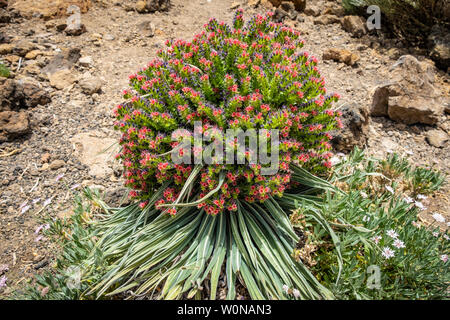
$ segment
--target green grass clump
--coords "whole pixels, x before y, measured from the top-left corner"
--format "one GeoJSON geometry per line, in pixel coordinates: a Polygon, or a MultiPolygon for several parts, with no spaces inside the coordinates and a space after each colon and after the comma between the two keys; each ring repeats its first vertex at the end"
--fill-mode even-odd
{"type": "Polygon", "coordinates": [[[423,168],[411,168],[407,161],[394,154],[384,161],[364,159],[361,155],[357,149],[336,167],[334,182],[349,191],[344,194],[327,194],[322,205],[302,204],[292,217],[295,225],[308,235],[306,250],[302,248],[298,254],[300,258],[310,263],[313,272],[326,287],[330,288],[338,299],[440,299],[448,297],[448,287],[450,283],[450,269],[447,261],[450,251],[448,231],[440,230],[435,220],[430,226],[423,223],[418,217],[425,194],[430,194],[441,186],[445,178],[439,172],[423,168]],[[317,215],[330,222],[333,235],[339,239],[340,255],[336,254],[330,232],[324,225],[316,221],[317,215]],[[306,251],[313,247],[314,253],[306,251]],[[374,280],[379,274],[379,281],[374,280]]]}
{"type": "Polygon", "coordinates": [[[3,77],[8,78],[10,75],[10,71],[4,64],[0,63],[0,76],[3,77]]]}

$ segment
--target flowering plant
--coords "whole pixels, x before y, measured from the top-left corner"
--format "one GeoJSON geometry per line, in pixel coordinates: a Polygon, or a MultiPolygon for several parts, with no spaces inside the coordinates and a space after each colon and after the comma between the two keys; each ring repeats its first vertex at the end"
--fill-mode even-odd
{"type": "Polygon", "coordinates": [[[324,80],[317,68],[317,59],[306,52],[299,52],[304,44],[299,32],[271,21],[272,13],[254,16],[244,28],[243,11],[239,10],[235,13],[233,28],[212,19],[204,26],[205,30],[195,36],[191,42],[180,40],[166,42],[169,50],[157,52],[159,57],[135,74],[130,75],[130,83],[133,89],[124,91],[124,98],[130,102],[118,105],[114,112],[117,119],[115,127],[123,133],[120,142],[122,149],[118,155],[125,167],[126,185],[133,189],[129,196],[140,200],[142,208],[146,206],[154,191],[163,185],[167,187],[155,206],[174,215],[181,199],[195,197],[192,204],[214,215],[226,210],[237,211],[236,199],[243,199],[248,203],[265,201],[272,195],[281,197],[286,189],[292,186],[290,166],[295,163],[310,171],[319,173],[330,167],[330,131],[341,126],[338,112],[332,110],[332,103],[338,100],[338,94],[327,95],[324,80]],[[273,144],[275,129],[280,138],[276,152],[272,146],[267,149],[269,153],[279,152],[279,171],[269,175],[263,175],[264,164],[250,162],[255,150],[245,147],[245,140],[233,139],[227,141],[221,133],[228,129],[241,130],[264,130],[265,138],[273,144]],[[194,157],[205,151],[194,143],[196,133],[203,134],[204,138],[214,144],[224,144],[226,152],[241,152],[244,161],[240,163],[224,163],[213,153],[213,163],[194,166],[194,157]],[[181,138],[187,138],[195,145],[182,148],[181,138]],[[184,159],[183,163],[172,162],[174,154],[184,159]],[[187,181],[194,185],[189,191],[185,188],[187,181]],[[197,129],[195,123],[201,123],[197,129]]]}
{"type": "MultiPolygon", "coordinates": [[[[210,299],[222,296],[219,284],[226,285],[226,299],[235,299],[237,292],[236,281],[242,284],[252,299],[287,299],[283,284],[295,289],[295,299],[331,299],[332,293],[317,281],[305,265],[291,257],[300,236],[294,231],[285,208],[291,209],[297,201],[315,201],[311,195],[325,189],[338,193],[337,188],[314,174],[324,172],[331,166],[330,131],[341,126],[338,112],[332,110],[332,103],[338,100],[338,94],[327,95],[322,78],[317,68],[317,59],[300,50],[304,43],[297,31],[271,21],[272,13],[254,16],[244,27],[243,13],[240,9],[235,14],[232,28],[213,19],[205,25],[205,29],[190,42],[179,40],[166,42],[168,49],[159,51],[158,58],[129,78],[132,89],[124,91],[124,98],[130,100],[115,109],[115,128],[121,131],[121,152],[116,156],[124,162],[126,183],[131,189],[130,195],[137,200],[127,207],[116,210],[98,225],[96,247],[107,267],[103,276],[97,278],[95,269],[86,271],[98,280],[86,294],[112,295],[133,289],[134,294],[150,294],[166,299],[201,297],[206,282],[210,299]],[[211,143],[203,148],[204,140],[211,143]]],[[[97,256],[89,256],[86,266],[96,265],[97,256]]]]}
{"type": "Polygon", "coordinates": [[[441,213],[424,213],[428,209],[423,205],[430,202],[425,194],[432,194],[444,183],[445,177],[440,171],[414,166],[408,160],[394,153],[383,160],[375,159],[366,159],[362,151],[356,149],[334,166],[333,180],[338,180],[349,191],[344,194],[329,196],[323,206],[313,205],[299,207],[291,217],[294,225],[302,230],[306,236],[306,244],[299,248],[297,256],[310,266],[316,277],[340,299],[445,299],[448,295],[448,287],[450,276],[448,261],[450,250],[449,223],[441,213]],[[330,245],[329,232],[315,220],[318,214],[332,223],[335,235],[339,240],[341,249],[339,255],[330,245]],[[411,181],[421,180],[421,190],[424,194],[417,194],[411,181]],[[306,250],[311,246],[314,250],[306,250]]]}

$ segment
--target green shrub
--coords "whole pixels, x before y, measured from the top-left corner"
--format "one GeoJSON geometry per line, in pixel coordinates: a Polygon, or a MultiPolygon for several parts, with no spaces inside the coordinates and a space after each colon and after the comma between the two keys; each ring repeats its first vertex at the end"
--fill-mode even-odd
{"type": "Polygon", "coordinates": [[[405,160],[393,155],[383,161],[362,161],[357,149],[347,159],[336,166],[336,181],[348,188],[349,192],[345,194],[329,195],[322,206],[312,205],[301,206],[292,217],[296,226],[308,232],[308,244],[314,248],[314,252],[301,251],[298,255],[304,259],[313,263],[312,270],[325,286],[330,288],[338,299],[440,299],[448,297],[448,287],[450,283],[450,269],[447,261],[450,248],[448,232],[441,231],[437,225],[425,226],[418,218],[418,213],[423,206],[419,199],[424,197],[409,189],[410,182],[419,179],[422,183],[421,193],[431,193],[441,185],[444,177],[430,169],[416,168],[409,171],[409,166],[404,166],[405,160]],[[317,215],[321,215],[330,222],[335,234],[340,240],[341,257],[336,254],[329,237],[329,231],[314,220],[317,215]],[[379,288],[370,285],[370,265],[380,270],[379,288]],[[398,171],[395,180],[391,180],[383,175],[387,163],[398,171]],[[342,264],[342,271],[339,278],[339,260],[342,264]],[[370,187],[376,179],[377,188],[370,187]]]}
{"type": "Polygon", "coordinates": [[[15,292],[11,298],[15,299],[40,300],[66,300],[93,299],[93,296],[83,295],[98,279],[104,272],[104,261],[102,257],[102,253],[95,248],[98,231],[94,222],[98,222],[98,215],[111,213],[101,199],[98,190],[92,190],[85,188],[82,192],[75,194],[73,201],[73,213],[68,218],[58,219],[48,217],[43,220],[41,226],[47,226],[41,230],[49,240],[50,245],[56,248],[56,259],[51,268],[40,275],[36,275],[34,282],[15,292]]]}
{"type": "MultiPolygon", "coordinates": [[[[332,103],[338,100],[338,94],[327,95],[323,78],[317,68],[317,59],[306,52],[301,52],[304,42],[299,36],[299,32],[271,21],[271,14],[254,16],[244,28],[243,11],[236,11],[233,28],[212,19],[205,25],[205,29],[190,42],[180,40],[167,42],[168,50],[159,52],[159,58],[152,61],[137,73],[130,76],[130,81],[133,91],[125,91],[124,96],[130,102],[115,109],[117,120],[115,127],[123,133],[121,140],[122,151],[117,157],[122,160],[125,170],[126,185],[133,189],[129,195],[140,200],[143,207],[153,195],[153,191],[165,185],[165,192],[156,202],[162,211],[176,214],[176,209],[186,204],[178,204],[186,195],[187,180],[193,187],[191,201],[207,213],[215,215],[224,212],[237,210],[237,199],[251,203],[256,201],[261,203],[273,196],[280,197],[291,185],[290,165],[295,162],[311,172],[320,173],[330,167],[330,131],[340,125],[339,112],[332,109],[332,103]],[[280,170],[276,174],[264,175],[261,170],[268,164],[251,164],[251,156],[258,150],[251,150],[244,144],[227,140],[225,133],[227,129],[246,130],[280,130],[279,151],[280,170]],[[211,144],[225,145],[225,153],[238,154],[245,149],[245,164],[227,164],[213,155],[213,163],[194,167],[196,151],[206,153],[192,143],[188,146],[183,146],[180,140],[188,138],[194,143],[195,122],[200,123],[203,133],[212,135],[211,144]],[[174,163],[172,154],[181,152],[183,163],[174,163]],[[174,136],[181,127],[178,141],[174,136]]],[[[269,136],[267,144],[271,145],[275,137],[269,136]]]]}

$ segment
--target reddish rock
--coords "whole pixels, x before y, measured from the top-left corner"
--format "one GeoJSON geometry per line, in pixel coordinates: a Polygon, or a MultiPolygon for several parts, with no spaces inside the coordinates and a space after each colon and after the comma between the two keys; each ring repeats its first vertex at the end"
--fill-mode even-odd
{"type": "Polygon", "coordinates": [[[360,58],[359,57],[359,56],[345,49],[329,48],[323,53],[323,60],[333,60],[338,62],[342,62],[346,64],[351,66],[355,65],[360,58]]]}
{"type": "Polygon", "coordinates": [[[4,111],[0,113],[0,142],[4,142],[7,141],[12,140],[17,137],[21,136],[29,132],[30,126],[27,113],[26,112],[4,111]]]}
{"type": "Polygon", "coordinates": [[[342,26],[346,31],[350,33],[354,36],[357,37],[361,37],[361,36],[366,34],[367,33],[366,22],[362,17],[358,16],[345,16],[342,20],[342,26]]]}
{"type": "Polygon", "coordinates": [[[386,83],[379,85],[372,90],[372,103],[370,109],[370,114],[374,116],[389,116],[391,119],[401,123],[410,124],[420,123],[432,125],[437,123],[444,112],[444,105],[441,92],[435,82],[434,69],[433,65],[425,61],[421,62],[412,56],[406,55],[401,57],[391,68],[390,74],[386,77],[387,79],[386,83]]]}
{"type": "Polygon", "coordinates": [[[19,12],[23,17],[27,18],[31,18],[37,15],[45,19],[49,19],[64,16],[68,16],[67,9],[70,5],[77,5],[80,9],[81,13],[86,13],[91,6],[91,0],[21,0],[19,1],[15,1],[10,7],[15,10],[19,12]]]}

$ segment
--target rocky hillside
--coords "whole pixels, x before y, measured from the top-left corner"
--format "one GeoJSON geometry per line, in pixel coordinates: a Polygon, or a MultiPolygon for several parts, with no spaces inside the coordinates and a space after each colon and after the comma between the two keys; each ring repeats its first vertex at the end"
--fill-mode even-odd
{"type": "MultiPolygon", "coordinates": [[[[329,91],[339,92],[342,97],[339,107],[343,112],[345,128],[334,140],[336,151],[346,153],[356,145],[377,156],[393,152],[407,155],[417,164],[434,166],[449,174],[450,144],[450,95],[449,74],[437,69],[427,52],[419,48],[408,48],[378,32],[369,32],[363,18],[345,14],[338,1],[216,0],[149,0],[145,1],[71,0],[0,0],[0,61],[9,71],[9,77],[0,77],[0,227],[0,276],[4,273],[8,279],[0,294],[7,294],[14,287],[53,262],[51,250],[38,232],[39,218],[48,212],[59,219],[71,214],[71,196],[74,191],[83,186],[95,187],[101,190],[110,205],[120,205],[125,193],[121,180],[121,166],[113,161],[118,135],[113,130],[112,107],[121,102],[121,91],[127,86],[128,76],[152,59],[168,38],[191,38],[210,17],[231,21],[234,8],[243,7],[247,16],[274,9],[276,19],[301,31],[306,42],[305,50],[320,59],[319,69],[324,73],[329,91]]],[[[435,211],[450,217],[448,184],[436,198],[425,200],[424,220],[435,211]]]]}

